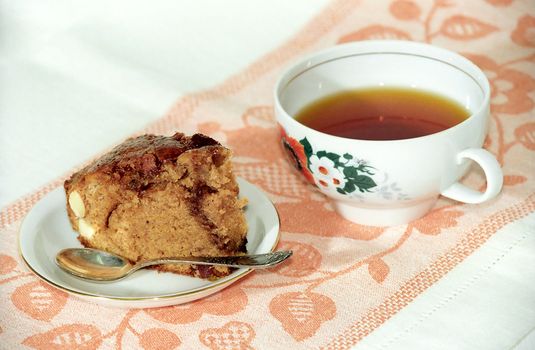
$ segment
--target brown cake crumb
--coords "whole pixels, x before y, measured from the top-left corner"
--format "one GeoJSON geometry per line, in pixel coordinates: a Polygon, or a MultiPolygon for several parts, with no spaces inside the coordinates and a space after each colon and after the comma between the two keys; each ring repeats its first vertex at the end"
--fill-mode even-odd
{"type": "MultiPolygon", "coordinates": [[[[243,211],[246,201],[238,198],[239,190],[230,162],[231,151],[208,136],[196,134],[189,137],[177,132],[173,137],[145,135],[129,139],[73,175],[64,184],[68,201],[67,210],[72,227],[79,232],[79,239],[84,246],[108,251],[126,257],[133,263],[148,259],[178,256],[218,256],[242,254],[246,252],[246,239],[247,227],[243,211]]],[[[227,275],[232,271],[227,268],[204,266],[180,265],[158,265],[159,270],[179,273],[204,278],[212,279],[227,275]]]]}

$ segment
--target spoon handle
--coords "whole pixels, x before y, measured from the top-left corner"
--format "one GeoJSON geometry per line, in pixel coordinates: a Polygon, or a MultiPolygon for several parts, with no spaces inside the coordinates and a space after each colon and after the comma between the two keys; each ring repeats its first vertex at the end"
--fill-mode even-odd
{"type": "Polygon", "coordinates": [[[263,254],[239,256],[211,257],[185,257],[169,258],[149,260],[139,262],[134,265],[134,271],[148,266],[174,263],[187,264],[210,265],[224,266],[240,268],[255,268],[255,269],[272,267],[282,262],[291,256],[293,252],[291,251],[278,251],[276,252],[263,254]]]}

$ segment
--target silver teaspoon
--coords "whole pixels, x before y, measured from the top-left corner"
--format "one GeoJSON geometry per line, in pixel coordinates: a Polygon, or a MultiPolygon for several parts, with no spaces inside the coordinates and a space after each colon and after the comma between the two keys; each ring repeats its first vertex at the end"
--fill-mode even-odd
{"type": "Polygon", "coordinates": [[[131,264],[128,260],[120,256],[100,250],[88,248],[69,248],[60,251],[56,256],[56,262],[59,267],[65,271],[75,276],[85,279],[102,282],[115,281],[123,278],[140,269],[154,265],[173,263],[226,266],[240,268],[251,268],[256,269],[272,267],[282,262],[292,255],[292,251],[280,251],[264,254],[236,256],[214,257],[176,257],[141,261],[135,264],[131,264]]]}

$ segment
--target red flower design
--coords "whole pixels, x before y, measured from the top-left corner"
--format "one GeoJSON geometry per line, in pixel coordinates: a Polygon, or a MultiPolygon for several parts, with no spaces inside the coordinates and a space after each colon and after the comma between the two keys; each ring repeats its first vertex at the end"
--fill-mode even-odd
{"type": "Polygon", "coordinates": [[[279,127],[281,136],[281,140],[284,148],[289,158],[295,165],[298,171],[300,171],[310,183],[315,184],[314,179],[312,174],[308,168],[308,161],[303,145],[297,140],[287,135],[287,134],[280,124],[279,127]]]}

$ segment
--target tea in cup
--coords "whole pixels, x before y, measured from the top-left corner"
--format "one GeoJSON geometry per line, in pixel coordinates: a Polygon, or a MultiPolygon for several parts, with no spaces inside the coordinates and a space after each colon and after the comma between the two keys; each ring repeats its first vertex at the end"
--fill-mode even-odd
{"type": "Polygon", "coordinates": [[[404,41],[363,41],[336,46],[308,57],[288,69],[278,81],[275,88],[275,115],[280,126],[282,143],[300,172],[323,193],[332,199],[336,211],[348,220],[365,225],[386,226],[406,223],[423,216],[431,209],[440,195],[465,203],[482,203],[495,197],[501,190],[503,177],[500,167],[494,156],[482,147],[488,129],[490,89],[488,81],[482,71],[467,59],[453,52],[426,44],[404,41]],[[458,180],[469,170],[470,160],[479,164],[486,176],[487,186],[483,193],[462,185],[458,180]]]}

